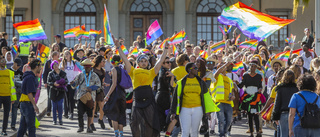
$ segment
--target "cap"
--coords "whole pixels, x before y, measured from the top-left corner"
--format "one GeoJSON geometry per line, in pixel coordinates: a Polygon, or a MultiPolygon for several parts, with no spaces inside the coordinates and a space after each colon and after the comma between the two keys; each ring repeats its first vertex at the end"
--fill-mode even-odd
{"type": "Polygon", "coordinates": [[[61,36],[62,35],[58,34],[53,37],[56,37],[61,38],[61,36]]]}
{"type": "Polygon", "coordinates": [[[307,28],[305,28],[304,31],[309,31],[309,29],[307,28]]]}
{"type": "Polygon", "coordinates": [[[20,58],[16,58],[14,61],[14,63],[17,63],[17,66],[22,66],[22,60],[20,58]]]}

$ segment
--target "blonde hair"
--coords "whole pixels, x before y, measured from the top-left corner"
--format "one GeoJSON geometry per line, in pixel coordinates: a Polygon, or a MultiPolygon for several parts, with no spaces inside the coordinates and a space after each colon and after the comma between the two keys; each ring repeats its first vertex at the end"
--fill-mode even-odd
{"type": "Polygon", "coordinates": [[[319,70],[320,64],[320,58],[318,57],[313,59],[312,58],[310,65],[310,71],[313,72],[319,70]]]}

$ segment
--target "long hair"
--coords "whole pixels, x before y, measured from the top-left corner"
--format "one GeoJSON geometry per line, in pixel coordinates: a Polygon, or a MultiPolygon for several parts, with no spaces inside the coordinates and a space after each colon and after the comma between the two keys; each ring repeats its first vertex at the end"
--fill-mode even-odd
{"type": "Polygon", "coordinates": [[[281,83],[290,84],[291,83],[295,83],[295,78],[296,80],[294,72],[291,70],[286,70],[283,75],[281,81],[281,83]]]}
{"type": "Polygon", "coordinates": [[[198,57],[197,59],[197,63],[199,59],[200,63],[200,67],[198,68],[198,72],[200,72],[200,77],[203,78],[205,76],[206,72],[206,63],[205,59],[201,58],[198,57]]]}
{"type": "Polygon", "coordinates": [[[320,58],[315,58],[311,60],[310,67],[310,71],[312,72],[317,71],[318,73],[317,69],[318,71],[320,64],[320,58]]]}
{"type": "Polygon", "coordinates": [[[93,66],[93,68],[99,67],[98,66],[102,61],[104,58],[104,56],[100,55],[96,57],[95,57],[93,61],[94,65],[93,66]]]}
{"type": "Polygon", "coordinates": [[[67,59],[66,54],[69,54],[70,55],[69,60],[70,58],[70,62],[72,62],[72,57],[70,51],[66,50],[64,53],[62,60],[62,68],[65,68],[67,64],[67,59]]]}
{"type": "Polygon", "coordinates": [[[289,70],[292,70],[294,73],[296,79],[298,79],[299,78],[301,74],[301,70],[299,66],[297,65],[294,65],[290,66],[289,70]]]}

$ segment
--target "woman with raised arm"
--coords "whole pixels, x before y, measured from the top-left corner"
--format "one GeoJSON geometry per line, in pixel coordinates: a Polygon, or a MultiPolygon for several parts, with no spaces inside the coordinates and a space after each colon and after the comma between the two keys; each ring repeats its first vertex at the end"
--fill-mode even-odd
{"type": "MultiPolygon", "coordinates": [[[[156,64],[154,67],[148,70],[148,66],[149,62],[148,61],[149,57],[144,54],[139,55],[136,61],[139,68],[135,68],[131,66],[131,64],[125,55],[122,50],[119,50],[119,54],[125,65],[125,69],[132,78],[134,98],[132,110],[131,121],[130,125],[132,132],[133,137],[138,137],[142,136],[155,137],[159,136],[160,131],[160,127],[158,115],[156,108],[154,96],[151,88],[153,80],[159,72],[162,65],[166,57],[167,56],[161,56],[160,60],[156,64]]],[[[113,38],[113,39],[117,49],[121,48],[120,47],[119,41],[113,38]]],[[[167,55],[167,50],[169,45],[166,42],[163,55],[167,55]]]]}

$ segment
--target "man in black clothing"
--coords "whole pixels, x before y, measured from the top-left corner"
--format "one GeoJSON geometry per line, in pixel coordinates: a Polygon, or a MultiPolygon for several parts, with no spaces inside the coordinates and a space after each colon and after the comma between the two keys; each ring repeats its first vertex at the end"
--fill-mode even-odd
{"type": "Polygon", "coordinates": [[[12,67],[10,68],[8,68],[14,72],[14,82],[16,90],[17,100],[12,104],[11,119],[11,128],[13,131],[17,131],[16,127],[15,129],[17,115],[18,105],[19,107],[19,102],[21,94],[21,90],[22,80],[23,72],[19,69],[22,65],[22,60],[20,58],[16,58],[12,67]]]}
{"type": "Polygon", "coordinates": [[[54,36],[55,38],[56,43],[59,45],[60,51],[61,53],[63,49],[63,48],[67,46],[65,44],[61,42],[61,36],[62,35],[58,34],[54,36]]]}
{"type": "MultiPolygon", "coordinates": [[[[2,49],[2,47],[7,47],[8,45],[7,38],[8,40],[8,34],[6,32],[2,32],[3,39],[2,37],[0,40],[0,49],[2,49]]],[[[1,55],[3,54],[1,53],[0,53],[1,55]]]]}
{"type": "Polygon", "coordinates": [[[310,50],[311,48],[312,50],[312,43],[314,42],[314,38],[310,35],[310,30],[307,28],[305,28],[304,31],[305,35],[302,40],[301,43],[304,42],[306,42],[310,50]]]}

